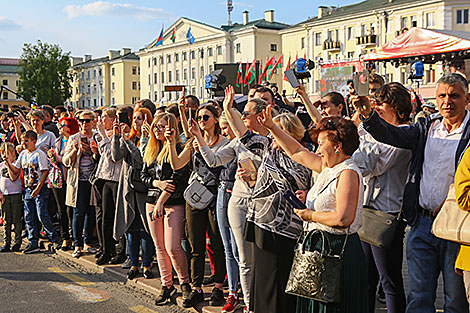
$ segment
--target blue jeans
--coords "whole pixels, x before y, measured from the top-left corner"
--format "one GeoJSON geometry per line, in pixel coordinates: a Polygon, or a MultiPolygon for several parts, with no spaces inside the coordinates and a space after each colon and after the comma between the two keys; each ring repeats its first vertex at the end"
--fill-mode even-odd
{"type": "Polygon", "coordinates": [[[47,209],[47,205],[49,194],[49,188],[43,187],[36,198],[32,198],[31,195],[33,191],[29,188],[25,188],[24,203],[24,218],[28,235],[28,240],[32,246],[37,247],[39,239],[39,227],[36,221],[38,220],[43,226],[45,230],[47,235],[52,242],[58,242],[58,235],[54,228],[51,220],[48,213],[47,209]]]}
{"type": "Polygon", "coordinates": [[[455,273],[454,266],[459,248],[459,244],[449,241],[437,238],[431,233],[432,221],[429,217],[422,215],[418,218],[417,224],[412,227],[408,235],[406,252],[408,265],[409,285],[408,302],[406,310],[407,313],[424,313],[435,312],[435,302],[438,277],[441,271],[443,275],[445,301],[444,312],[449,313],[468,313],[469,309],[466,298],[462,276],[455,273]]]}
{"type": "MultiPolygon", "coordinates": [[[[152,238],[147,232],[143,231],[130,231],[127,235],[128,249],[129,253],[129,257],[131,261],[131,266],[139,266],[139,246],[143,247],[142,248],[142,261],[143,267],[150,267],[151,263],[152,263],[154,247],[152,238]]],[[[141,218],[137,216],[136,218],[141,218]]]]}
{"type": "Polygon", "coordinates": [[[239,275],[239,269],[238,262],[239,258],[234,236],[228,222],[227,213],[227,209],[228,199],[230,198],[230,194],[226,192],[226,184],[222,181],[218,188],[216,207],[216,212],[218,225],[224,247],[226,264],[229,287],[229,291],[234,292],[238,291],[239,275]]]}
{"type": "Polygon", "coordinates": [[[72,224],[73,232],[73,236],[75,247],[83,247],[84,243],[90,244],[95,224],[95,214],[94,207],[90,205],[91,186],[90,182],[86,181],[79,181],[78,186],[76,207],[73,210],[73,220],[72,224]],[[82,236],[84,233],[84,239],[82,236]]]}

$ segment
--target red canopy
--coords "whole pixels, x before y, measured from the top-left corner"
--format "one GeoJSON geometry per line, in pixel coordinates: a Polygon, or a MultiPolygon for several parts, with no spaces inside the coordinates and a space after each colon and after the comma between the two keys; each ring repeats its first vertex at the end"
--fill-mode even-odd
{"type": "MultiPolygon", "coordinates": [[[[375,61],[411,57],[460,51],[465,50],[470,50],[470,41],[447,33],[450,31],[440,31],[414,27],[398,36],[391,41],[365,55],[363,59],[365,61],[375,61]]],[[[468,33],[466,33],[464,37],[468,37],[468,33]]]]}

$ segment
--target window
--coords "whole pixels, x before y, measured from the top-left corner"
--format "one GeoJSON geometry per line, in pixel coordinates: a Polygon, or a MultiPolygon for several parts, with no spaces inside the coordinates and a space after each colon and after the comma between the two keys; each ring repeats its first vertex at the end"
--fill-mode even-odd
{"type": "Polygon", "coordinates": [[[277,51],[277,44],[271,44],[270,47],[270,51],[277,51]]]}
{"type": "Polygon", "coordinates": [[[191,69],[191,79],[195,79],[196,75],[196,70],[193,66],[191,69]]]}
{"type": "Polygon", "coordinates": [[[132,67],[132,75],[137,75],[137,67],[133,66],[135,67],[132,67]]]}
{"type": "Polygon", "coordinates": [[[154,101],[157,102],[158,100],[158,91],[155,91],[154,94],[154,101]]]}
{"type": "Polygon", "coordinates": [[[8,86],[8,80],[3,80],[2,85],[4,86],[8,86]]]}
{"type": "Polygon", "coordinates": [[[88,106],[89,108],[90,106],[90,99],[87,100],[88,106]]]}
{"type": "Polygon", "coordinates": [[[150,86],[151,82],[151,76],[149,73],[148,78],[148,83],[150,86]]]}
{"type": "Polygon", "coordinates": [[[115,69],[113,66],[111,69],[111,75],[114,76],[115,76],[115,69]]]}
{"type": "Polygon", "coordinates": [[[213,70],[213,65],[209,65],[209,72],[210,74],[213,70]]]}
{"type": "Polygon", "coordinates": [[[87,79],[91,78],[90,77],[90,72],[88,69],[87,74],[87,79]]]}
{"type": "Polygon", "coordinates": [[[435,83],[435,70],[431,68],[431,69],[425,71],[426,82],[429,83],[435,83]]]}
{"type": "Polygon", "coordinates": [[[156,84],[158,79],[158,77],[157,73],[154,73],[154,84],[156,84]]]}
{"type": "Polygon", "coordinates": [[[217,51],[217,55],[222,55],[222,46],[218,46],[216,47],[217,51]]]}
{"type": "Polygon", "coordinates": [[[339,29],[335,30],[335,38],[333,38],[337,41],[339,41],[339,30],[337,30],[339,29]]]}
{"type": "Polygon", "coordinates": [[[183,72],[183,80],[186,81],[187,79],[187,69],[184,69],[183,72]]]}
{"type": "Polygon", "coordinates": [[[132,83],[132,88],[133,90],[137,90],[137,83],[138,82],[134,81],[132,83]]]}
{"type": "Polygon", "coordinates": [[[95,83],[93,86],[93,91],[95,94],[97,90],[96,85],[95,83]]]}
{"type": "Polygon", "coordinates": [[[321,33],[316,33],[315,36],[315,45],[317,46],[321,45],[321,33]]]}
{"type": "Polygon", "coordinates": [[[194,87],[191,88],[191,93],[192,95],[196,95],[196,88],[194,87]]]}
{"type": "Polygon", "coordinates": [[[157,59],[155,58],[153,58],[153,65],[155,65],[156,67],[157,63],[157,59]]]}
{"type": "Polygon", "coordinates": [[[182,53],[182,57],[184,61],[187,60],[187,54],[188,53],[184,52],[182,53]]]}
{"type": "Polygon", "coordinates": [[[148,62],[148,66],[150,69],[151,64],[151,60],[149,58],[148,62]]]}
{"type": "Polygon", "coordinates": [[[160,58],[160,64],[163,65],[164,63],[164,59],[162,55],[160,58]]]}
{"type": "Polygon", "coordinates": [[[211,47],[209,48],[208,49],[208,56],[213,56],[213,48],[211,47]]]}
{"type": "Polygon", "coordinates": [[[99,69],[99,70],[98,74],[100,78],[102,75],[102,69],[99,69]]]}
{"type": "Polygon", "coordinates": [[[201,78],[204,78],[204,68],[202,65],[200,68],[200,72],[201,78]]]}
{"type": "Polygon", "coordinates": [[[94,107],[98,106],[97,105],[97,100],[95,99],[93,99],[94,107]]]}
{"type": "Polygon", "coordinates": [[[115,103],[115,98],[113,96],[112,101],[113,106],[115,103]]]}
{"type": "Polygon", "coordinates": [[[90,85],[88,85],[87,88],[87,92],[89,95],[90,91],[90,85]]]}
{"type": "Polygon", "coordinates": [[[168,71],[168,82],[171,83],[172,81],[172,72],[170,71],[168,71]]]}
{"type": "Polygon", "coordinates": [[[137,97],[132,97],[132,104],[135,104],[137,101],[137,97]]]}
{"type": "Polygon", "coordinates": [[[175,73],[175,81],[177,81],[178,82],[180,78],[179,75],[180,77],[179,72],[179,70],[176,70],[175,73]]]}
{"type": "Polygon", "coordinates": [[[236,53],[241,53],[241,45],[242,44],[238,43],[236,45],[236,53]]]}
{"type": "Polygon", "coordinates": [[[301,38],[301,49],[304,49],[305,47],[305,37],[301,38]]]}
{"type": "Polygon", "coordinates": [[[200,58],[203,59],[204,57],[204,51],[202,48],[200,51],[200,58]]]}
{"type": "Polygon", "coordinates": [[[3,92],[3,96],[2,99],[4,100],[8,100],[8,92],[3,92]]]}
{"type": "Polygon", "coordinates": [[[348,51],[348,59],[353,59],[354,57],[354,51],[350,51],[349,53],[348,51]]]}
{"type": "Polygon", "coordinates": [[[179,62],[179,55],[177,52],[175,55],[175,62],[179,62]]]}
{"type": "Polygon", "coordinates": [[[161,83],[163,84],[165,81],[164,74],[166,73],[162,72],[161,73],[161,83]]]}
{"type": "Polygon", "coordinates": [[[408,17],[402,17],[401,20],[401,29],[406,28],[408,28],[408,17]]]}
{"type": "Polygon", "coordinates": [[[112,90],[115,90],[115,83],[113,81],[112,86],[112,90]]]}
{"type": "Polygon", "coordinates": [[[171,63],[171,55],[168,55],[167,58],[167,62],[168,64],[171,63]]]}
{"type": "Polygon", "coordinates": [[[93,77],[96,78],[96,69],[94,69],[93,72],[93,77]]]}
{"type": "Polygon", "coordinates": [[[427,27],[431,27],[435,26],[434,17],[434,12],[429,12],[431,13],[426,13],[425,16],[425,26],[427,27]]]}
{"type": "Polygon", "coordinates": [[[195,59],[195,51],[191,51],[190,54],[190,59],[195,59]]]}
{"type": "Polygon", "coordinates": [[[469,22],[469,9],[461,9],[463,10],[458,10],[456,11],[457,15],[456,22],[458,24],[468,24],[469,22]]]}
{"type": "Polygon", "coordinates": [[[355,31],[354,27],[348,27],[347,33],[348,35],[348,40],[353,40],[355,36],[355,31]]]}

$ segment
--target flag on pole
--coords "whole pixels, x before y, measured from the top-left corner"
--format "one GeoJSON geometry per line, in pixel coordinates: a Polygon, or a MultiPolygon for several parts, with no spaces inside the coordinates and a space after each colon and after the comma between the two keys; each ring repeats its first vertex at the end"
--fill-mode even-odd
{"type": "MultiPolygon", "coordinates": [[[[286,71],[289,69],[290,65],[291,58],[289,54],[289,57],[285,70],[286,71]]],[[[284,78],[282,78],[286,81],[288,81],[287,77],[286,77],[284,73],[284,78]]]]}
{"type": "Polygon", "coordinates": [[[191,32],[191,27],[189,27],[186,37],[186,38],[189,43],[189,44],[193,44],[195,40],[195,39],[192,33],[191,32]]]}
{"type": "Polygon", "coordinates": [[[270,68],[272,68],[273,64],[275,63],[274,60],[274,56],[272,56],[271,59],[267,60],[267,63],[265,65],[262,76],[264,79],[265,81],[267,78],[267,73],[270,68]]]}
{"type": "Polygon", "coordinates": [[[163,45],[163,25],[159,36],[160,37],[158,37],[156,42],[155,45],[157,48],[159,45],[163,45]]]}
{"type": "Polygon", "coordinates": [[[258,78],[258,84],[261,84],[262,82],[263,68],[262,64],[262,60],[261,58],[259,62],[258,75],[259,75],[258,78]]]}
{"type": "Polygon", "coordinates": [[[176,40],[176,27],[174,27],[171,37],[171,40],[174,44],[176,40]]]}
{"type": "Polygon", "coordinates": [[[273,67],[270,72],[269,79],[267,80],[271,80],[272,77],[277,68],[280,68],[282,71],[282,67],[283,55],[281,55],[281,56],[277,61],[273,67]]]}
{"type": "Polygon", "coordinates": [[[243,82],[243,77],[242,62],[240,62],[239,65],[237,72],[236,86],[239,87],[240,87],[241,83],[242,85],[244,81],[243,82]]]}
{"type": "Polygon", "coordinates": [[[256,59],[255,58],[249,67],[249,69],[247,66],[247,70],[244,81],[245,85],[249,85],[256,79],[255,74],[256,59]]]}
{"type": "Polygon", "coordinates": [[[249,63],[247,60],[246,64],[245,73],[243,82],[245,86],[248,85],[247,79],[249,68],[249,63]]]}

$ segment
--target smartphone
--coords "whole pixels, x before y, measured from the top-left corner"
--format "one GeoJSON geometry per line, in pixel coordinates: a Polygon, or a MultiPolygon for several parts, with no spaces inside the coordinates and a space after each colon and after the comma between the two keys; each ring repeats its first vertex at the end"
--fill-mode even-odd
{"type": "Polygon", "coordinates": [[[290,190],[288,189],[283,192],[283,196],[294,208],[299,209],[305,209],[307,208],[305,204],[297,198],[295,194],[290,190]]]}
{"type": "Polygon", "coordinates": [[[296,88],[300,86],[300,84],[298,80],[295,76],[294,71],[291,69],[284,71],[284,73],[285,75],[292,87],[292,88],[296,88]]]}
{"type": "Polygon", "coordinates": [[[189,125],[192,126],[192,112],[191,108],[188,108],[189,115],[188,122],[189,120],[189,125]]]}
{"type": "Polygon", "coordinates": [[[89,143],[87,138],[85,137],[81,137],[80,139],[82,144],[88,145],[89,143]]]}
{"type": "Polygon", "coordinates": [[[149,215],[150,221],[154,221],[153,216],[153,211],[148,213],[150,214],[149,215]]]}
{"type": "Polygon", "coordinates": [[[282,96],[285,97],[286,97],[286,90],[283,90],[282,92],[282,96]]]}
{"type": "Polygon", "coordinates": [[[128,125],[130,127],[131,125],[131,121],[130,123],[129,117],[126,112],[118,112],[118,115],[119,123],[124,123],[128,125]]]}
{"type": "MultiPolygon", "coordinates": [[[[246,158],[238,161],[239,167],[248,171],[250,171],[256,176],[257,171],[255,166],[253,162],[250,158],[246,158]]],[[[253,179],[248,182],[245,183],[251,188],[255,185],[256,181],[256,177],[253,178],[255,179],[253,179]]]]}
{"type": "Polygon", "coordinates": [[[369,78],[368,73],[369,72],[366,71],[362,72],[357,72],[353,73],[353,85],[357,96],[369,96],[369,78]]]}

